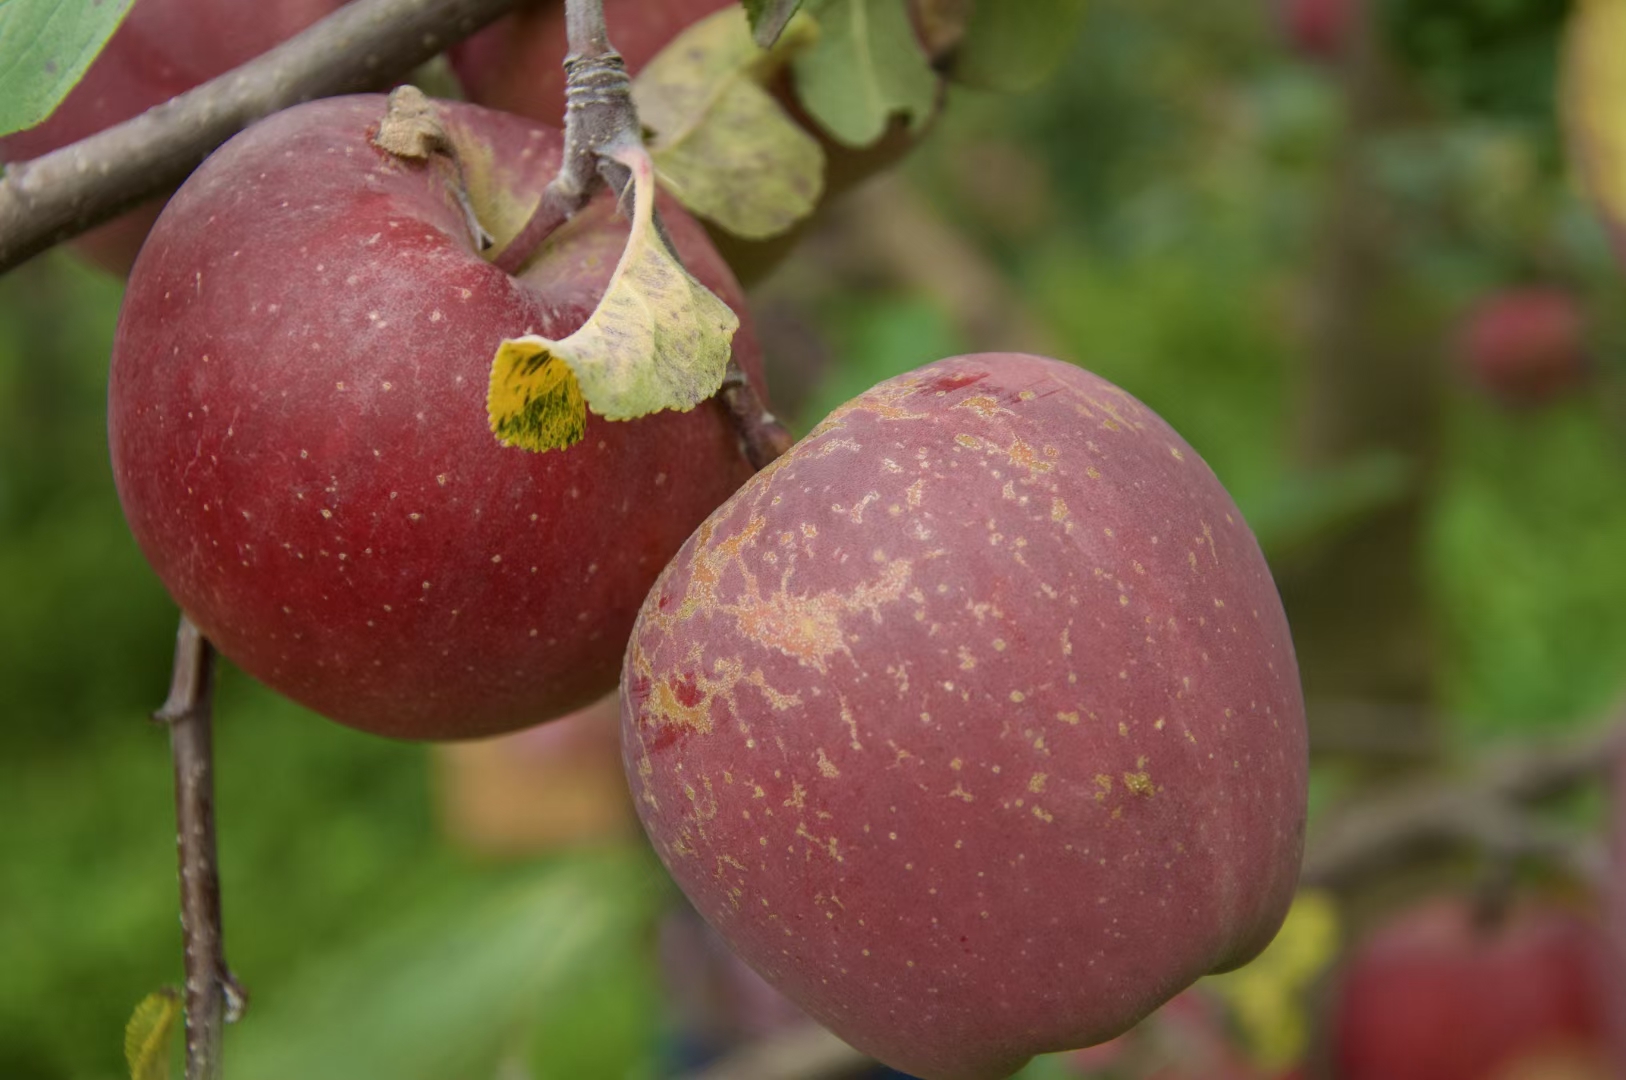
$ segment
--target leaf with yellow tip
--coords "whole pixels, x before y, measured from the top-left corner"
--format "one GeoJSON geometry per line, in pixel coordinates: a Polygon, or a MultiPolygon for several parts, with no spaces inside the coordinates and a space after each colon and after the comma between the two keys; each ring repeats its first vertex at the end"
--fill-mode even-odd
{"type": "Polygon", "coordinates": [[[1340,929],[1336,903],[1327,893],[1305,890],[1297,895],[1282,927],[1268,948],[1249,964],[1237,970],[1205,980],[1206,984],[1227,1002],[1256,1061],[1267,1068],[1284,1068],[1301,1059],[1308,1047],[1310,1030],[1308,990],[1313,982],[1335,959],[1339,945],[1340,929]]]}
{"type": "Polygon", "coordinates": [[[124,1042],[125,1055],[132,1080],[168,1080],[170,1073],[170,1041],[183,1008],[175,989],[166,987],[148,994],[136,1007],[127,1023],[124,1042]]]}
{"type": "Polygon", "coordinates": [[[504,340],[493,363],[488,394],[488,411],[493,431],[503,443],[535,450],[562,449],[580,441],[584,437],[586,412],[578,381],[565,363],[538,337],[504,340]]]}
{"type": "Polygon", "coordinates": [[[762,239],[782,233],[813,211],[822,193],[825,158],[818,141],[796,124],[763,85],[796,52],[818,36],[813,23],[805,17],[794,19],[771,52],[754,42],[744,11],[732,5],[686,28],[640,72],[632,87],[641,122],[654,133],[651,150],[661,182],[690,210],[742,238],[762,239]]]}
{"type": "Polygon", "coordinates": [[[1603,214],[1622,256],[1626,260],[1626,61],[1626,0],[1579,0],[1573,8],[1566,34],[1562,62],[1561,99],[1570,152],[1575,163],[1603,214]]]}
{"type": "Polygon", "coordinates": [[[584,437],[585,407],[610,420],[632,419],[666,409],[686,411],[713,395],[721,385],[730,356],[732,338],[739,325],[738,315],[683,268],[656,228],[654,217],[655,180],[653,162],[644,146],[630,142],[609,153],[632,172],[633,220],[625,249],[596,309],[578,330],[558,342],[534,334],[504,341],[494,357],[487,403],[491,430],[503,443],[537,451],[565,448],[584,437]]]}

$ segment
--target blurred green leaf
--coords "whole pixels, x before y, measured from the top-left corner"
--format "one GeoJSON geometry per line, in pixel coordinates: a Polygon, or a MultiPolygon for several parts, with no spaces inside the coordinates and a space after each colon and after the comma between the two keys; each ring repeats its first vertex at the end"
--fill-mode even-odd
{"type": "Polygon", "coordinates": [[[458,889],[428,901],[403,896],[403,910],[355,942],[333,950],[305,974],[256,999],[254,1021],[233,1033],[232,1070],[233,1080],[354,1080],[358,1077],[388,1077],[392,1080],[446,1080],[493,1075],[500,1062],[523,1050],[539,1023],[559,1031],[551,1010],[566,1008],[606,955],[625,952],[628,940],[643,938],[664,893],[659,869],[641,852],[567,857],[499,883],[458,889]]]}
{"type": "Polygon", "coordinates": [[[603,936],[590,964],[578,968],[567,992],[548,995],[535,1018],[527,1055],[532,1080],[578,1080],[589,1077],[605,1080],[650,1080],[659,1074],[662,1026],[666,1011],[652,923],[646,909],[625,912],[622,923],[603,936]]]}
{"type": "Polygon", "coordinates": [[[1397,503],[1413,490],[1415,470],[1404,454],[1375,450],[1339,464],[1310,471],[1293,472],[1281,478],[1276,485],[1244,507],[1244,515],[1264,551],[1274,559],[1329,538],[1367,516],[1397,503]]]}
{"type": "Polygon", "coordinates": [[[1085,11],[1085,0],[982,0],[973,3],[964,38],[955,53],[952,72],[955,80],[977,88],[1003,92],[1018,92],[1032,89],[1050,76],[1069,52],[1085,11]]]}
{"type": "Polygon", "coordinates": [[[3,0],[0,4],[0,135],[31,127],[43,121],[75,85],[115,31],[129,9],[132,0],[97,0],[93,3],[64,3],[59,0],[3,0]]]}

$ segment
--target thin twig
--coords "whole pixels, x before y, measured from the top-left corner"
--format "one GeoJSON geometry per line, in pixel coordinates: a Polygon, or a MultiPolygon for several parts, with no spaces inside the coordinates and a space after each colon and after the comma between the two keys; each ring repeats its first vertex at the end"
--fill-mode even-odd
{"type": "Polygon", "coordinates": [[[238,1019],[247,998],[225,964],[215,826],[212,737],[213,648],[184,613],[180,621],[169,696],[153,718],[170,728],[176,799],[182,924],[185,964],[186,1080],[219,1080],[223,1023],[238,1019]]]}
{"type": "MultiPolygon", "coordinates": [[[[623,60],[610,41],[601,0],[566,0],[566,21],[568,37],[565,146],[558,175],[552,180],[529,221],[495,260],[497,266],[511,273],[517,272],[553,232],[583,206],[602,180],[619,196],[631,178],[627,168],[606,156],[606,152],[628,141],[642,141],[642,133],[623,60]]],[[[718,396],[736,428],[745,454],[754,469],[761,469],[788,449],[793,442],[787,430],[768,410],[737,364],[731,360],[718,396]]],[[[667,247],[677,254],[657,214],[655,222],[667,247]]]]}
{"type": "Polygon", "coordinates": [[[1578,873],[1595,872],[1599,858],[1583,839],[1555,829],[1531,814],[1532,807],[1603,777],[1626,738],[1626,710],[1582,735],[1557,745],[1538,743],[1495,754],[1458,783],[1443,783],[1436,777],[1374,795],[1329,814],[1311,837],[1301,875],[1303,885],[1348,889],[1401,865],[1423,860],[1451,850],[1479,850],[1509,857],[1535,857],[1557,862],[1578,873]]]}
{"type": "Polygon", "coordinates": [[[630,177],[625,167],[603,156],[606,150],[627,141],[641,141],[642,135],[623,58],[609,41],[602,0],[566,0],[565,15],[567,28],[565,142],[559,172],[550,183],[530,219],[494,262],[507,273],[517,273],[551,234],[588,202],[603,179],[619,194],[630,177]]]}
{"type": "Polygon", "coordinates": [[[506,13],[518,0],[355,0],[290,40],[242,66],[123,123],[34,160],[9,167],[0,182],[0,273],[152,196],[174,188],[216,147],[252,122],[288,106],[319,97],[384,88],[436,54],[506,13]]]}

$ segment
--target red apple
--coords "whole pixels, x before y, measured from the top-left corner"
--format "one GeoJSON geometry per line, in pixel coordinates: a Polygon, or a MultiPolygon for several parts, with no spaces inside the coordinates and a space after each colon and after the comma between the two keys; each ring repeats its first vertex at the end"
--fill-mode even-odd
{"type": "Polygon", "coordinates": [[[881,384],[841,408],[708,518],[651,589],[630,642],[622,682],[624,760],[641,817],[662,860],[696,907],[765,978],[842,1038],[891,1066],[929,1080],[1005,1077],[1033,1054],[1094,1044],[1118,1035],[1203,974],[1244,964],[1270,941],[1290,905],[1298,871],[1306,802],[1307,740],[1293,648],[1275,587],[1255,540],[1215,475],[1169,426],[1129,395],[1078,367],[1030,355],[984,354],[943,360],[881,384]]]}
{"type": "Polygon", "coordinates": [[[1343,53],[1352,34],[1360,0],[1279,0],[1282,25],[1288,40],[1301,55],[1311,59],[1326,61],[1335,60],[1343,53]]]}
{"type": "Polygon", "coordinates": [[[1529,407],[1545,404],[1583,381],[1588,371],[1584,314],[1574,296],[1563,288],[1538,286],[1499,292],[1484,298],[1467,314],[1459,330],[1455,357],[1471,379],[1500,402],[1511,407],[1529,407]]]}
{"type": "MultiPolygon", "coordinates": [[[[223,0],[137,0],[83,78],[41,125],[0,139],[0,161],[23,161],[37,157],[128,119],[264,53],[343,5],[346,0],[270,0],[252,5],[223,0]]],[[[150,201],[75,241],[76,250],[104,269],[121,276],[127,274],[146,235],[163,204],[163,198],[150,201]]]]}
{"type": "MultiPolygon", "coordinates": [[[[171,594],[226,656],[275,689],[336,720],[373,732],[413,738],[475,737],[523,727],[579,708],[612,689],[631,621],[652,581],[689,532],[750,474],[727,416],[713,405],[614,424],[589,416],[584,442],[543,455],[500,445],[487,427],[486,390],[498,342],[530,330],[558,339],[582,323],[597,303],[628,233],[608,195],[589,206],[514,278],[482,259],[448,185],[450,170],[391,157],[370,141],[387,108],[381,95],[319,101],[284,111],[240,134],[206,162],[173,199],[136,262],[118,326],[111,372],[110,435],[115,482],[132,532],[171,594]]],[[[557,169],[562,139],[557,130],[466,104],[439,105],[468,177],[476,213],[501,242],[514,234],[557,169]]],[[[734,356],[756,379],[760,362],[738,288],[694,221],[666,203],[665,223],[692,272],[742,316],[734,356]]]]}
{"type": "Polygon", "coordinates": [[[1359,947],[1340,976],[1332,1035],[1339,1080],[1476,1080],[1513,1075],[1532,1061],[1603,1061],[1604,1014],[1597,966],[1607,946],[1599,930],[1583,917],[1555,907],[1517,907],[1500,926],[1481,926],[1471,904],[1441,899],[1411,911],[1376,932],[1359,947]]]}

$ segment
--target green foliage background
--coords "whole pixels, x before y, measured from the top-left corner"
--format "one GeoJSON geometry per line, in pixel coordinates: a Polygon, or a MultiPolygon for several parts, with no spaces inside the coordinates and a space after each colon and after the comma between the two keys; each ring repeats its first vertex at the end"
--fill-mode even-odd
{"type": "MultiPolygon", "coordinates": [[[[1140,396],[1182,430],[1225,480],[1273,553],[1332,528],[1405,482],[1381,459],[1311,475],[1290,457],[1291,388],[1301,351],[1292,296],[1309,267],[1341,108],[1327,73],[1290,57],[1258,6],[1098,0],[1061,74],[1034,94],[1005,99],[962,92],[907,173],[931,206],[986,252],[1010,287],[1077,359],[1140,396]],[[981,192],[987,162],[1010,166],[1004,203],[981,192]]],[[[651,1076],[667,1027],[645,944],[665,886],[639,852],[570,856],[523,866],[482,865],[437,835],[424,750],[338,730],[228,672],[219,707],[220,824],[230,957],[256,994],[252,1019],[230,1045],[241,1076],[487,1076],[497,1060],[522,1061],[537,1075],[651,1076]]],[[[157,984],[180,981],[166,739],[142,718],[163,696],[175,614],[124,530],[107,468],[103,394],[119,286],[58,252],[0,280],[0,951],[0,1075],[15,1080],[100,1080],[121,1075],[120,1034],[130,1007],[157,984]]],[[[1539,412],[1506,413],[1451,375],[1440,474],[1427,517],[1428,599],[1445,644],[1437,692],[1464,750],[1501,735],[1556,732],[1593,717],[1621,692],[1626,656],[1626,452],[1624,283],[1562,167],[1550,105],[1554,6],[1529,0],[1520,10],[1541,31],[1508,37],[1482,6],[1459,0],[1457,22],[1390,4],[1407,59],[1437,112],[1418,140],[1370,148],[1398,204],[1419,221],[1406,252],[1427,305],[1453,312],[1481,292],[1553,268],[1586,298],[1596,331],[1597,387],[1539,412]],[[1444,203],[1461,211],[1453,228],[1429,226],[1444,203]],[[1517,40],[1505,49],[1468,49],[1452,42],[1517,40]]],[[[967,347],[966,333],[940,301],[904,289],[826,289],[815,302],[833,357],[801,422],[884,377],[967,347]]]]}

